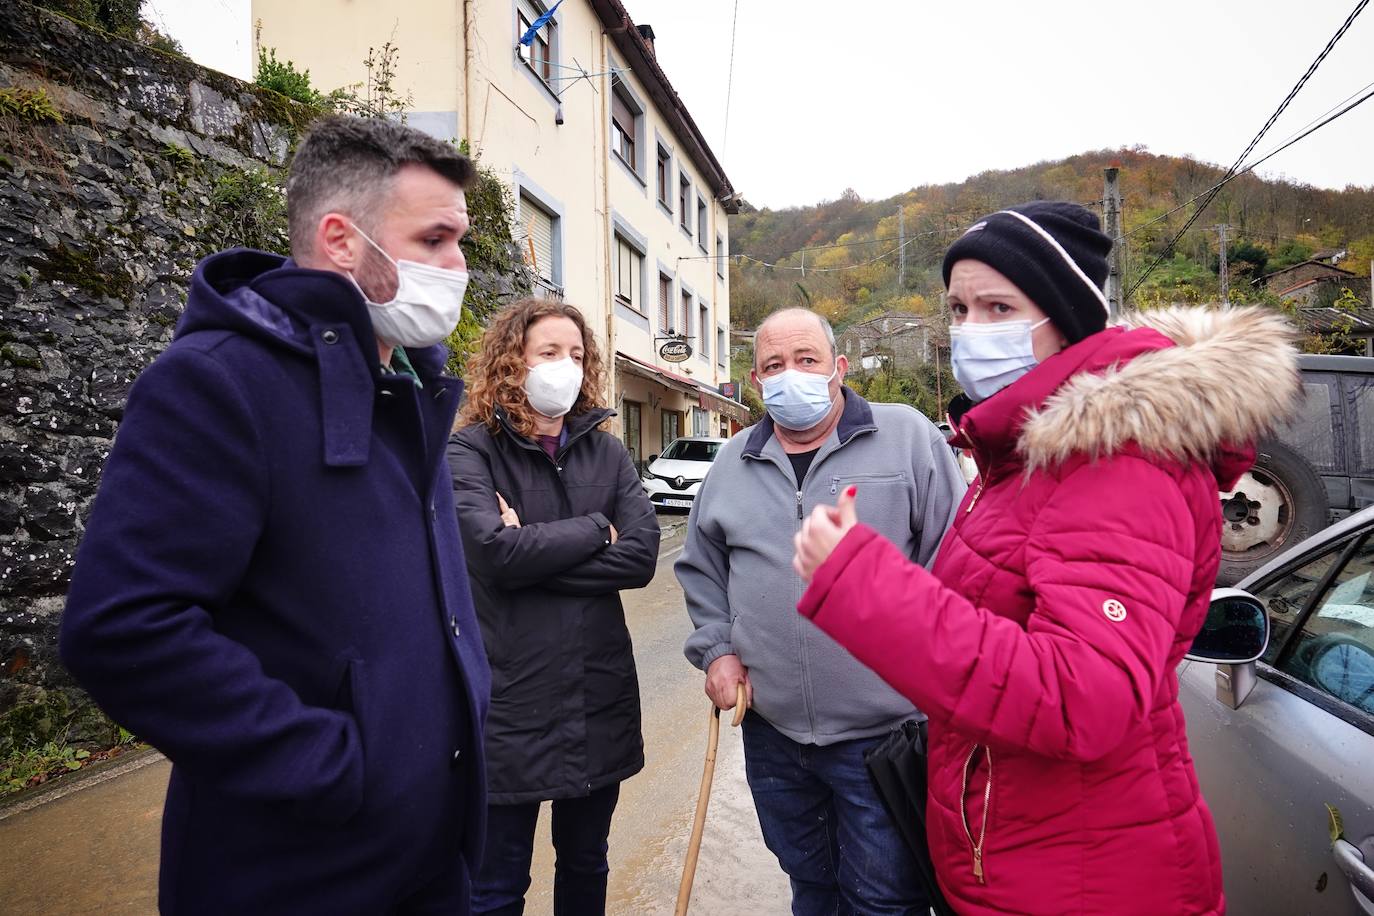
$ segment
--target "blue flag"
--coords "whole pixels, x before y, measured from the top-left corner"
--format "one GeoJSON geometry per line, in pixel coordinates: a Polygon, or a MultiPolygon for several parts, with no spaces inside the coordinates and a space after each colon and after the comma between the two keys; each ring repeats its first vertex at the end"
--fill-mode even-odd
{"type": "Polygon", "coordinates": [[[552,18],[563,0],[558,0],[553,6],[535,20],[530,27],[519,40],[519,44],[526,46],[530,46],[534,39],[538,30],[548,23],[552,18]]]}

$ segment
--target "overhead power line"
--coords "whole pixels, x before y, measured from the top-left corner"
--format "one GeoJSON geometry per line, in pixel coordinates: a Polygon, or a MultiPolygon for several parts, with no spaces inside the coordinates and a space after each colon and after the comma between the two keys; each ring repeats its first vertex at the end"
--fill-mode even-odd
{"type": "MultiPolygon", "coordinates": [[[[749,254],[685,256],[677,257],[678,262],[701,260],[715,261],[736,258],[772,269],[825,273],[856,269],[876,262],[901,251],[918,240],[965,231],[967,220],[984,215],[984,210],[939,214],[941,220],[955,220],[958,225],[905,236],[891,236],[801,247],[778,254],[772,262],[749,254]],[[777,262],[794,255],[812,252],[864,246],[889,242],[899,242],[896,247],[873,258],[859,263],[825,268],[796,265],[781,265],[777,262]]],[[[857,228],[859,223],[846,222],[846,232],[857,228]]],[[[806,227],[814,232],[822,228],[828,228],[830,224],[806,227]]],[[[1090,208],[1103,202],[1099,200],[1081,204],[1090,208]]],[[[870,221],[860,217],[859,222],[870,221]]]]}
{"type": "Polygon", "coordinates": [[[1270,158],[1281,149],[1285,148],[1293,142],[1311,132],[1308,128],[1326,123],[1323,119],[1357,96],[1374,88],[1374,81],[1352,93],[1287,138],[1282,146],[1268,153],[1260,160],[1251,166],[1241,170],[1231,179],[1224,180],[1216,185],[1211,186],[1193,197],[1124,233],[1122,238],[1126,238],[1151,226],[1186,208],[1209,193],[1215,188],[1222,186],[1229,181],[1249,173],[1260,164],[1270,158]]]}
{"type": "MultiPolygon", "coordinates": [[[[1370,89],[1357,99],[1293,137],[1268,153],[1260,159],[1232,175],[1228,176],[1193,198],[1126,233],[1123,237],[1127,237],[1149,226],[1186,207],[1193,202],[1207,195],[1215,192],[1229,182],[1251,172],[1274,156],[1290,147],[1323,127],[1356,108],[1374,96],[1374,89],[1370,89]]],[[[1132,288],[1132,292],[1139,285],[1139,281],[1132,288]]]]}
{"type": "Polygon", "coordinates": [[[904,241],[890,250],[862,262],[836,267],[806,267],[802,265],[784,265],[777,262],[793,255],[813,251],[852,247],[863,244],[898,241],[900,237],[892,237],[867,240],[860,242],[807,247],[785,252],[777,256],[777,260],[770,262],[747,254],[690,256],[678,257],[678,261],[708,260],[713,261],[735,258],[757,264],[770,269],[824,273],[837,272],[855,269],[874,263],[899,252],[919,239],[965,231],[963,226],[931,231],[905,237],[904,241]]]}
{"type": "MultiPolygon", "coordinates": [[[[893,248],[865,261],[853,264],[827,268],[809,268],[813,273],[831,273],[851,270],[870,265],[901,251],[913,243],[916,239],[912,237],[893,248]]],[[[747,255],[740,255],[740,257],[771,269],[801,271],[804,275],[807,269],[804,265],[779,265],[775,263],[769,263],[751,257],[747,255]]]]}
{"type": "Polygon", "coordinates": [[[1145,280],[1172,252],[1176,244],[1207,208],[1223,186],[1239,173],[1238,171],[1247,158],[1315,72],[1367,5],[1370,0],[1359,0],[1354,9],[1275,110],[1218,184],[1214,186],[1177,233],[1172,238],[1161,253],[1132,285],[1125,298],[1129,299],[1145,280]]]}
{"type": "Polygon", "coordinates": [[[722,137],[722,157],[724,157],[728,144],[728,128],[733,79],[733,69],[739,0],[735,0],[732,22],[730,57],[727,80],[727,95],[724,113],[724,121],[722,137]]]}

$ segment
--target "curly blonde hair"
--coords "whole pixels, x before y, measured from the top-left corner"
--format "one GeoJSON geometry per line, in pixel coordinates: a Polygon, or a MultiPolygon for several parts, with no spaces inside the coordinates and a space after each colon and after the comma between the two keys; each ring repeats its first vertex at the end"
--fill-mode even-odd
{"type": "Polygon", "coordinates": [[[575,416],[603,406],[604,367],[596,339],[580,310],[564,302],[535,298],[526,298],[513,303],[495,316],[488,325],[476,354],[468,361],[464,375],[467,388],[467,399],[459,418],[458,427],[482,423],[495,433],[501,427],[496,414],[498,406],[505,412],[512,426],[522,435],[533,437],[536,429],[534,414],[523,388],[528,370],[523,355],[528,329],[537,322],[547,317],[561,317],[572,320],[581,334],[583,350],[583,378],[580,392],[568,415],[575,416]]]}

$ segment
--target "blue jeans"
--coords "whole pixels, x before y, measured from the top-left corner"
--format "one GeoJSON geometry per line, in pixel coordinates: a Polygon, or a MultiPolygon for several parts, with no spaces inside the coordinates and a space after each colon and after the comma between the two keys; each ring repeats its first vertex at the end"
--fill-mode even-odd
{"type": "Polygon", "coordinates": [[[745,719],[743,733],[746,773],[765,842],[791,881],[794,916],[834,916],[838,914],[926,914],[929,906],[912,856],[882,804],[862,759],[864,751],[883,739],[883,735],[822,746],[794,742],[752,711],[745,719]]]}
{"type": "MultiPolygon", "coordinates": [[[[584,797],[552,801],[552,839],[556,853],[554,888],[554,916],[598,916],[604,914],[608,873],[608,834],[619,791],[619,783],[595,791],[584,797]]],[[[541,803],[536,801],[517,805],[489,805],[485,851],[481,868],[473,883],[473,912],[498,916],[520,916],[524,910],[524,896],[529,887],[535,830],[541,803]]]]}

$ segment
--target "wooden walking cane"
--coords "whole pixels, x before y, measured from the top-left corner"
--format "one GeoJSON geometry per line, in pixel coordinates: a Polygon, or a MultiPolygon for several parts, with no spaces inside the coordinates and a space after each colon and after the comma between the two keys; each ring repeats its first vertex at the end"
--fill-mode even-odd
{"type": "MultiPolygon", "coordinates": [[[[708,746],[690,841],[677,899],[674,916],[686,916],[702,839],[712,783],[719,737],[719,719],[721,710],[712,703],[709,725],[708,746]]],[[[731,725],[739,727],[747,710],[745,685],[741,682],[737,686],[737,700],[731,725]]]]}

